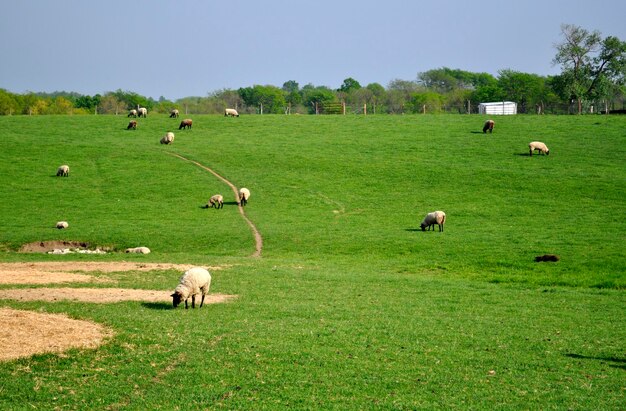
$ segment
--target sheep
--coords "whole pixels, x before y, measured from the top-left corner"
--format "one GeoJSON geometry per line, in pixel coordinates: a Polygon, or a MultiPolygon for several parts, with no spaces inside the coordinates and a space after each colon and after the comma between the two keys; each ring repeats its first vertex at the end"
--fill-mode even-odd
{"type": "Polygon", "coordinates": [[[179,110],[175,109],[173,109],[170,111],[170,115],[169,118],[178,118],[179,116],[179,110]]]}
{"type": "Polygon", "coordinates": [[[493,120],[487,120],[484,125],[483,129],[483,133],[485,133],[488,131],[492,134],[495,123],[493,120]]]}
{"type": "Polygon", "coordinates": [[[161,138],[160,143],[163,144],[171,144],[174,140],[175,137],[173,132],[167,132],[166,135],[161,138]]]}
{"type": "Polygon", "coordinates": [[[136,130],[137,126],[137,121],[135,120],[131,120],[128,125],[127,128],[127,130],[134,129],[132,130],[136,130]]]}
{"type": "Polygon", "coordinates": [[[239,191],[239,198],[241,206],[245,206],[247,203],[250,196],[250,191],[246,188],[241,188],[239,191]]]}
{"type": "Polygon", "coordinates": [[[437,224],[441,233],[444,229],[444,225],[446,220],[446,214],[442,211],[433,211],[435,212],[428,213],[420,225],[422,231],[426,231],[427,226],[429,231],[432,226],[434,232],[434,225],[437,224]]]}
{"type": "Polygon", "coordinates": [[[69,172],[70,170],[68,165],[62,165],[58,167],[57,171],[56,176],[68,177],[69,176],[69,172]]]}
{"type": "Polygon", "coordinates": [[[192,119],[186,119],[182,120],[179,126],[179,130],[188,128],[191,129],[192,127],[192,119]]]}
{"type": "Polygon", "coordinates": [[[533,154],[533,151],[537,150],[538,151],[545,154],[545,155],[549,155],[549,151],[548,147],[542,142],[534,141],[529,143],[529,148],[530,156],[534,155],[533,154]]]}
{"type": "Polygon", "coordinates": [[[239,117],[239,113],[235,109],[231,109],[227,108],[226,110],[225,108],[225,112],[224,116],[230,116],[239,117]]]}
{"type": "Polygon", "coordinates": [[[210,208],[214,207],[217,209],[223,208],[223,196],[219,194],[218,194],[211,196],[206,207],[206,208],[210,208]]]}
{"type": "Polygon", "coordinates": [[[560,260],[559,256],[558,255],[550,254],[546,254],[544,255],[535,257],[535,261],[538,262],[556,262],[560,260]]]}
{"type": "Polygon", "coordinates": [[[147,116],[147,109],[143,107],[141,107],[137,109],[138,117],[142,117],[146,118],[147,116]]]}
{"type": "Polygon", "coordinates": [[[180,280],[171,297],[173,298],[173,307],[176,308],[183,300],[185,303],[185,308],[188,309],[188,299],[191,295],[192,301],[192,308],[195,308],[195,296],[200,293],[202,296],[200,307],[202,307],[205,297],[208,294],[211,282],[211,275],[205,268],[199,267],[193,267],[184,273],[180,280]]]}
{"type": "Polygon", "coordinates": [[[138,114],[136,109],[131,109],[129,112],[128,117],[132,117],[136,118],[138,114]]]}
{"type": "Polygon", "coordinates": [[[69,224],[65,221],[60,221],[56,223],[56,228],[59,229],[64,229],[68,228],[69,224]]]}
{"type": "Polygon", "coordinates": [[[151,252],[149,248],[144,246],[140,246],[142,247],[127,248],[125,251],[125,253],[131,253],[144,254],[148,254],[151,252]]]}

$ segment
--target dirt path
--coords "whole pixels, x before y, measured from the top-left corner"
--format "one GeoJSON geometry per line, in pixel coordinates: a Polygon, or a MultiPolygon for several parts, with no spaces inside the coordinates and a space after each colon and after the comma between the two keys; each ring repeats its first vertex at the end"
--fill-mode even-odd
{"type": "Polygon", "coordinates": [[[198,162],[189,159],[175,153],[167,153],[171,155],[193,164],[209,172],[229,186],[233,192],[238,205],[239,212],[250,228],[251,229],[255,239],[255,251],[252,255],[252,257],[261,257],[261,255],[263,244],[263,239],[257,228],[247,216],[244,211],[244,207],[240,204],[238,190],[236,186],[210,168],[198,162]]]}

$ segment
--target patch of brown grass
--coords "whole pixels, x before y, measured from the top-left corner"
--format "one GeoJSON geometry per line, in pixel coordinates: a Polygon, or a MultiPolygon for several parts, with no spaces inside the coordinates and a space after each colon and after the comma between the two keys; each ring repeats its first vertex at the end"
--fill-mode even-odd
{"type": "Polygon", "coordinates": [[[101,325],[88,321],[72,319],[62,314],[50,314],[7,308],[0,308],[0,347],[0,361],[7,361],[42,353],[59,353],[72,348],[94,348],[101,344],[107,338],[112,336],[113,332],[101,325]]]}

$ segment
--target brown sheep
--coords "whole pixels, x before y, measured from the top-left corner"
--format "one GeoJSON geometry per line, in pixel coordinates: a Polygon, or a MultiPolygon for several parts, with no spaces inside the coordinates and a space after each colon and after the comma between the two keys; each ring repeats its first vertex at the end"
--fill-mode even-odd
{"type": "Polygon", "coordinates": [[[487,120],[484,125],[483,129],[483,133],[485,133],[488,131],[492,134],[495,123],[493,120],[487,120]]]}
{"type": "Polygon", "coordinates": [[[134,129],[132,130],[136,130],[137,126],[137,121],[133,120],[131,120],[128,125],[127,128],[127,130],[134,129]]]}
{"type": "Polygon", "coordinates": [[[192,127],[192,119],[185,119],[181,121],[179,128],[179,130],[188,128],[191,129],[192,127]]]}

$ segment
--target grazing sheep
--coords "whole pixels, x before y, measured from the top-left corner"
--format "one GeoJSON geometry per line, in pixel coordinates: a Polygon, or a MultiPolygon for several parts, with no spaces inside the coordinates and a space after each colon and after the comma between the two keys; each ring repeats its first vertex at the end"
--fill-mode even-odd
{"type": "Polygon", "coordinates": [[[186,119],[182,120],[179,126],[179,130],[188,128],[191,129],[192,127],[192,119],[186,119]]]}
{"type": "Polygon", "coordinates": [[[140,246],[142,247],[127,248],[125,251],[125,253],[131,253],[144,254],[148,254],[151,252],[149,248],[144,246],[140,246]]]}
{"type": "Polygon", "coordinates": [[[200,293],[202,296],[200,307],[202,307],[205,297],[208,294],[211,282],[211,275],[205,268],[199,267],[194,267],[185,272],[179,281],[179,283],[171,297],[173,297],[173,305],[175,309],[183,300],[185,303],[185,308],[188,309],[188,299],[191,295],[192,301],[192,308],[195,308],[195,296],[200,293]]]}
{"type": "Polygon", "coordinates": [[[179,116],[179,110],[175,109],[172,109],[170,113],[169,119],[170,118],[178,118],[179,116]]]}
{"type": "Polygon", "coordinates": [[[560,260],[559,256],[558,255],[550,254],[546,254],[544,255],[535,257],[535,261],[538,262],[556,262],[560,260]]]}
{"type": "Polygon", "coordinates": [[[223,196],[219,194],[217,194],[210,197],[210,198],[206,208],[210,208],[214,207],[218,209],[223,208],[223,196]]]}
{"type": "Polygon", "coordinates": [[[547,146],[542,142],[535,141],[529,143],[529,148],[530,156],[534,155],[533,154],[533,151],[537,150],[538,151],[545,154],[545,155],[549,155],[549,150],[547,146]]]}
{"type": "Polygon", "coordinates": [[[426,231],[427,226],[429,231],[432,226],[434,232],[434,225],[437,224],[441,233],[443,230],[446,218],[446,214],[442,211],[433,211],[435,212],[428,213],[420,225],[422,231],[426,231]]]}
{"type": "Polygon", "coordinates": [[[138,117],[142,117],[146,118],[147,116],[147,109],[143,107],[141,107],[137,109],[138,117]]]}
{"type": "Polygon", "coordinates": [[[138,114],[136,109],[131,109],[129,112],[128,117],[134,117],[136,118],[138,114]]]}
{"type": "Polygon", "coordinates": [[[485,133],[488,131],[492,134],[495,123],[493,120],[487,120],[484,125],[483,129],[483,133],[485,133]]]}
{"type": "Polygon", "coordinates": [[[174,140],[175,137],[173,132],[167,132],[166,135],[161,138],[160,143],[163,144],[171,144],[174,140]]]}
{"type": "Polygon", "coordinates": [[[247,203],[250,196],[250,191],[246,188],[241,188],[239,191],[239,198],[241,206],[245,206],[247,203]]]}
{"type": "Polygon", "coordinates": [[[69,176],[69,172],[70,170],[68,165],[62,165],[58,167],[57,171],[56,176],[68,177],[69,176]]]}
{"type": "Polygon", "coordinates": [[[239,113],[235,109],[231,109],[227,108],[226,110],[225,108],[225,112],[224,116],[230,116],[239,117],[239,113]]]}
{"type": "Polygon", "coordinates": [[[59,229],[64,229],[68,228],[69,224],[65,221],[60,221],[56,223],[56,228],[59,229]]]}
{"type": "Polygon", "coordinates": [[[136,130],[137,126],[137,121],[135,120],[131,120],[128,125],[127,128],[127,130],[131,129],[136,130]]]}

